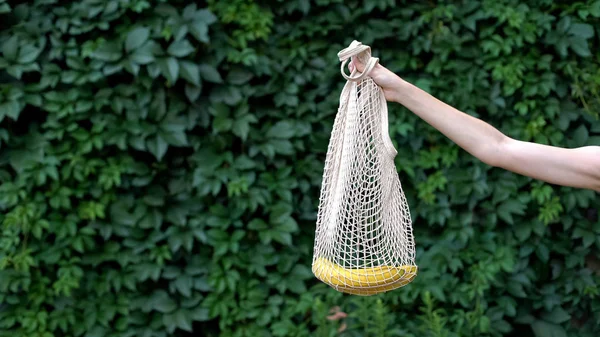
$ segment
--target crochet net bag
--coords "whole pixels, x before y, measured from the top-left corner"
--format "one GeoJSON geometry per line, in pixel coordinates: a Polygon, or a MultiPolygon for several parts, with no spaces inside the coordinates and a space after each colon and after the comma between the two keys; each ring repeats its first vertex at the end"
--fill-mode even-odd
{"type": "Polygon", "coordinates": [[[342,75],[347,81],[341,93],[339,107],[334,123],[325,163],[315,236],[312,271],[317,278],[340,292],[364,296],[372,295],[392,290],[406,285],[414,279],[417,273],[411,215],[394,162],[397,153],[388,134],[387,105],[382,89],[368,76],[379,60],[371,56],[371,48],[355,41],[338,53],[342,75]],[[355,70],[348,77],[344,70],[349,59],[354,56],[366,67],[362,74],[355,70]]]}

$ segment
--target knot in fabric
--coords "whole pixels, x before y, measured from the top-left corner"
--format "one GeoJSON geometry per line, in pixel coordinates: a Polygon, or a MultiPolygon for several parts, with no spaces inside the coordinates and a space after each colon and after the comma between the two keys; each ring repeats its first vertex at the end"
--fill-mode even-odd
{"type": "Polygon", "coordinates": [[[354,40],[348,47],[338,52],[338,59],[342,62],[341,67],[341,73],[343,77],[347,80],[356,82],[360,81],[369,75],[371,71],[379,61],[379,59],[371,56],[371,49],[369,46],[365,45],[358,41],[354,40]],[[365,69],[361,74],[357,76],[358,71],[356,68],[350,75],[346,75],[344,69],[347,63],[352,57],[356,57],[360,63],[365,64],[365,69]]]}

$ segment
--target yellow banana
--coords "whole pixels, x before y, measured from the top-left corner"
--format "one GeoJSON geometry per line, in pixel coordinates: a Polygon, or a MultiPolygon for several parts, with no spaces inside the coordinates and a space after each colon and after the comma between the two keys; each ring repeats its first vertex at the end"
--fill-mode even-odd
{"type": "Polygon", "coordinates": [[[389,291],[399,288],[408,284],[415,278],[416,274],[416,266],[415,268],[415,273],[407,277],[409,278],[399,280],[395,283],[390,284],[381,286],[360,288],[352,287],[338,287],[336,288],[338,291],[350,294],[364,296],[369,296],[389,291]]]}
{"type": "Polygon", "coordinates": [[[396,284],[400,281],[403,282],[407,280],[406,284],[412,281],[417,271],[417,267],[408,265],[399,267],[389,266],[383,266],[355,269],[350,269],[344,268],[324,258],[318,258],[313,265],[313,272],[317,278],[337,289],[345,289],[340,291],[349,292],[347,291],[372,292],[376,293],[397,288],[402,285],[396,284]]]}

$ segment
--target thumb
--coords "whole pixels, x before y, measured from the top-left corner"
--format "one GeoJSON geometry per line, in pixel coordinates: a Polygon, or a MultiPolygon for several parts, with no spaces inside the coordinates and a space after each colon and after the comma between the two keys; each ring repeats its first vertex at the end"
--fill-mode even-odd
{"type": "Polygon", "coordinates": [[[362,73],[364,71],[365,67],[366,66],[362,63],[360,61],[356,56],[353,56],[349,65],[350,70],[351,72],[355,70],[353,69],[357,69],[357,71],[362,73]]]}

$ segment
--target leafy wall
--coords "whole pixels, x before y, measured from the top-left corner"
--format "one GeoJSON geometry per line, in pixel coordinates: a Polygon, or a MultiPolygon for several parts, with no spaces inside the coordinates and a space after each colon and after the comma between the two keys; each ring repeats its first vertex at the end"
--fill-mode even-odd
{"type": "Polygon", "coordinates": [[[147,0],[0,1],[0,336],[162,337],[167,336],[517,336],[597,336],[600,332],[600,228],[597,193],[545,184],[481,164],[402,107],[390,104],[390,133],[399,152],[396,163],[413,212],[421,274],[408,287],[365,299],[339,294],[317,281],[310,272],[315,219],[324,156],[343,81],[335,54],[355,39],[371,46],[384,65],[456,107],[484,119],[512,137],[560,146],[600,145],[599,94],[600,1],[360,1],[294,0],[261,2],[249,0],[195,2],[147,0]]]}

